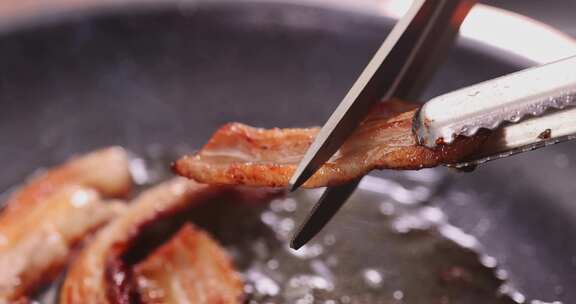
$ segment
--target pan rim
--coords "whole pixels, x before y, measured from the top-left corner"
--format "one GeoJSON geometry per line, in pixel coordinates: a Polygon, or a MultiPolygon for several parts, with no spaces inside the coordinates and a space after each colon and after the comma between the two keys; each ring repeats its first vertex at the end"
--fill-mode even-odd
{"type": "MultiPolygon", "coordinates": [[[[17,32],[24,29],[32,29],[53,23],[57,23],[81,17],[101,16],[116,12],[134,11],[142,12],[169,7],[184,8],[232,4],[289,5],[318,8],[330,11],[345,12],[394,21],[398,19],[408,7],[410,2],[403,0],[389,0],[385,1],[371,0],[350,1],[346,0],[166,0],[162,1],[154,0],[44,0],[18,5],[11,1],[4,4],[0,3],[0,34],[17,32]]],[[[576,39],[549,25],[526,16],[507,10],[483,4],[477,4],[472,10],[462,26],[458,43],[461,48],[472,49],[502,59],[517,66],[526,67],[551,62],[576,54],[576,39]]]]}

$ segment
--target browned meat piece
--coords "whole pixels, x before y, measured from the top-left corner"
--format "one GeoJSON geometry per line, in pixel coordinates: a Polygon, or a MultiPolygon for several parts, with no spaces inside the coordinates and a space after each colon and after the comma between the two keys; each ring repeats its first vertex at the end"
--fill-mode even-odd
{"type": "Polygon", "coordinates": [[[40,205],[32,209],[28,215],[21,219],[20,223],[2,231],[2,240],[0,254],[0,299],[12,300],[24,295],[43,283],[47,283],[58,274],[65,264],[73,248],[83,237],[102,225],[123,210],[123,204],[102,202],[98,194],[93,190],[77,186],[68,186],[46,198],[40,205]]]}
{"type": "MultiPolygon", "coordinates": [[[[416,106],[398,101],[388,101],[377,106],[335,155],[314,175],[302,186],[309,188],[338,185],[366,174],[373,169],[421,169],[459,161],[474,152],[484,142],[484,137],[460,138],[450,145],[443,145],[435,149],[430,149],[418,144],[412,132],[412,123],[416,110],[416,106]]],[[[231,123],[220,128],[197,154],[183,157],[174,164],[173,168],[178,174],[204,183],[215,184],[235,184],[276,187],[286,186],[296,167],[319,130],[318,128],[302,129],[259,129],[236,123],[231,123]]]]}
{"type": "MultiPolygon", "coordinates": [[[[76,260],[72,263],[60,292],[60,303],[128,303],[133,292],[131,282],[131,266],[124,259],[125,255],[131,251],[134,242],[145,230],[153,224],[164,219],[171,219],[176,213],[188,211],[195,206],[213,201],[232,198],[235,202],[242,203],[248,200],[252,203],[259,201],[266,201],[270,198],[276,196],[279,192],[266,189],[255,189],[222,187],[200,184],[178,177],[158,185],[142,193],[130,203],[126,211],[97,233],[94,238],[82,251],[76,260]]],[[[237,278],[235,272],[212,269],[214,275],[218,273],[231,285],[237,278]]],[[[208,246],[198,253],[198,257],[203,259],[204,249],[208,251],[217,250],[206,245],[203,234],[196,232],[195,237],[199,238],[197,245],[204,245],[208,246]]],[[[227,258],[214,256],[214,267],[217,261],[223,261],[227,258]]],[[[228,294],[234,294],[237,289],[230,289],[228,294]]],[[[207,295],[211,295],[211,291],[205,291],[207,295]]],[[[207,268],[201,268],[205,271],[211,271],[207,268]]],[[[210,280],[205,283],[211,286],[210,280]]],[[[200,287],[200,282],[194,286],[200,287]]]]}
{"type": "MultiPolygon", "coordinates": [[[[239,199],[246,198],[267,197],[261,193],[270,192],[265,189],[244,190],[225,188],[200,184],[179,177],[154,187],[142,193],[131,203],[126,212],[97,233],[95,237],[82,251],[77,260],[73,262],[61,290],[60,303],[125,303],[129,301],[130,292],[129,265],[124,265],[122,258],[125,253],[129,251],[135,238],[139,235],[146,226],[156,221],[169,217],[177,212],[214,199],[221,199],[230,194],[239,199]]],[[[233,282],[234,278],[228,276],[227,280],[233,282]]],[[[213,269],[214,273],[220,270],[213,269]]],[[[207,295],[211,293],[206,291],[207,295]]]]}
{"type": "Polygon", "coordinates": [[[100,196],[115,197],[126,195],[131,187],[131,182],[126,154],[121,148],[108,148],[72,160],[61,166],[53,169],[34,179],[11,196],[6,203],[6,207],[0,215],[0,301],[13,301],[32,292],[43,283],[48,282],[57,275],[64,266],[74,247],[83,237],[92,232],[120,212],[123,206],[117,203],[102,203],[100,196]]]}
{"type": "Polygon", "coordinates": [[[18,221],[37,205],[42,203],[44,198],[57,191],[64,185],[75,184],[94,189],[105,197],[122,197],[128,194],[132,186],[132,182],[129,170],[127,153],[122,148],[112,147],[99,150],[71,160],[61,166],[51,169],[46,172],[35,177],[11,196],[4,205],[6,206],[2,211],[0,219],[0,231],[18,221]]]}
{"type": "Polygon", "coordinates": [[[227,304],[242,303],[241,299],[243,292],[243,283],[233,267],[225,251],[207,234],[190,225],[186,225],[179,231],[175,237],[157,250],[145,260],[134,267],[134,279],[142,303],[166,304],[173,303],[186,303],[209,304],[214,303],[227,304]]]}
{"type": "Polygon", "coordinates": [[[106,280],[106,272],[108,261],[119,258],[111,256],[111,252],[114,246],[126,243],[136,235],[140,226],[158,217],[162,212],[171,212],[202,198],[205,193],[210,190],[210,187],[190,182],[184,179],[178,178],[161,184],[142,193],[132,202],[123,216],[116,219],[96,234],[94,238],[82,251],[77,259],[72,264],[61,290],[61,303],[113,303],[108,301],[108,284],[106,280]]]}
{"type": "MultiPolygon", "coordinates": [[[[19,299],[10,301],[10,304],[25,304],[34,303],[32,302],[28,299],[29,298],[24,297],[20,298],[19,299]]],[[[0,303],[2,303],[1,300],[0,303]]]]}

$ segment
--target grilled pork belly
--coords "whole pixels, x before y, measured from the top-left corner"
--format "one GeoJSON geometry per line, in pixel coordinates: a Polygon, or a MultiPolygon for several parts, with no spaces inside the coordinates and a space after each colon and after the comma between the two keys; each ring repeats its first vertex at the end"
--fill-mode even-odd
{"type": "MultiPolygon", "coordinates": [[[[170,220],[178,213],[193,210],[194,206],[216,200],[233,198],[239,200],[259,198],[264,200],[273,193],[266,189],[246,189],[204,185],[179,177],[158,185],[144,192],[131,202],[126,212],[98,232],[94,238],[82,251],[79,256],[72,264],[60,292],[60,303],[130,303],[140,291],[144,292],[142,299],[152,300],[152,289],[144,290],[142,285],[134,284],[132,266],[125,258],[132,249],[137,238],[147,237],[142,235],[147,228],[166,219],[170,220]]],[[[154,263],[165,263],[166,267],[183,266],[178,272],[167,274],[180,281],[174,283],[183,284],[184,288],[192,287],[197,288],[184,295],[176,295],[180,288],[165,290],[171,296],[193,299],[202,296],[221,301],[230,301],[238,296],[241,289],[236,273],[223,252],[206,234],[188,227],[184,229],[175,239],[159,249],[143,262],[136,266],[136,282],[142,282],[143,276],[150,275],[150,281],[161,275],[160,270],[153,271],[154,263]],[[212,288],[221,288],[219,293],[222,297],[213,298],[212,288]],[[186,281],[191,273],[196,273],[196,280],[193,284],[186,281]]],[[[158,281],[157,288],[167,288],[164,281],[158,281]]],[[[189,303],[236,303],[234,302],[198,302],[193,301],[189,303]]],[[[161,303],[182,303],[169,301],[161,303]]]]}
{"type": "Polygon", "coordinates": [[[73,159],[34,178],[9,197],[0,215],[0,302],[13,302],[31,293],[44,283],[49,282],[63,269],[74,248],[82,239],[123,211],[123,205],[115,202],[111,203],[102,201],[102,197],[125,197],[132,185],[128,167],[128,159],[125,151],[119,148],[107,148],[73,159]]]}
{"type": "MultiPolygon", "coordinates": [[[[440,145],[436,150],[419,145],[412,131],[412,123],[418,107],[404,102],[392,100],[376,106],[358,128],[333,157],[320,168],[303,186],[309,188],[338,185],[357,178],[375,169],[398,169],[405,170],[426,168],[459,161],[474,152],[484,141],[485,137],[459,138],[451,145],[440,145]]],[[[237,123],[230,123],[220,128],[200,151],[193,155],[183,157],[173,164],[173,168],[176,173],[203,183],[277,187],[286,187],[298,164],[318,133],[319,128],[297,129],[260,129],[237,123]]]]}
{"type": "Polygon", "coordinates": [[[134,280],[141,302],[149,304],[186,303],[209,304],[214,303],[229,304],[242,303],[241,299],[244,285],[240,277],[233,268],[229,258],[224,250],[206,233],[189,224],[181,229],[171,240],[157,250],[150,256],[134,267],[134,280]]]}

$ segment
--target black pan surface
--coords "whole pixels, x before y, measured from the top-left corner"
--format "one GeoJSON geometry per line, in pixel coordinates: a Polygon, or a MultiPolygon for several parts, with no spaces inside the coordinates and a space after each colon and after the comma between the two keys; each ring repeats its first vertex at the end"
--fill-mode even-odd
{"type": "MultiPolygon", "coordinates": [[[[71,155],[115,143],[143,155],[169,159],[182,152],[198,148],[219,125],[231,121],[239,121],[262,127],[296,127],[322,124],[390,29],[390,19],[330,9],[278,4],[227,4],[160,8],[68,17],[49,25],[4,33],[0,39],[0,188],[7,189],[18,184],[35,169],[60,162],[71,155]]],[[[346,237],[338,239],[338,247],[349,260],[342,269],[355,269],[357,259],[369,259],[374,267],[395,268],[405,254],[400,251],[392,263],[385,261],[387,249],[398,244],[386,244],[385,231],[375,223],[388,221],[372,217],[383,208],[360,207],[369,200],[373,206],[387,200],[403,207],[402,199],[386,193],[392,181],[410,192],[415,184],[430,190],[423,200],[425,205],[440,206],[451,223],[478,238],[486,253],[496,258],[508,273],[511,284],[529,299],[576,301],[576,189],[570,184],[576,179],[575,144],[563,145],[492,163],[469,174],[450,172],[444,168],[416,173],[381,172],[376,174],[388,182],[378,191],[360,190],[353,202],[327,229],[346,237]],[[433,176],[431,185],[425,176],[433,176]]],[[[520,69],[505,58],[460,47],[454,50],[426,93],[428,97],[520,69]]],[[[354,283],[341,285],[318,299],[358,303],[430,303],[424,297],[435,292],[397,298],[404,283],[394,287],[384,280],[377,290],[366,291],[354,283]],[[385,297],[369,296],[386,292],[385,297]]],[[[451,254],[433,250],[429,256],[424,255],[422,268],[444,257],[458,258],[469,253],[451,254]]],[[[462,297],[458,303],[486,303],[491,301],[462,297]]],[[[233,238],[224,232],[212,231],[233,245],[233,238]]],[[[412,275],[399,267],[401,278],[412,275]]],[[[310,266],[317,256],[305,259],[310,266]]],[[[422,252],[408,247],[407,252],[422,252]]],[[[413,294],[419,289],[406,288],[413,294]]]]}

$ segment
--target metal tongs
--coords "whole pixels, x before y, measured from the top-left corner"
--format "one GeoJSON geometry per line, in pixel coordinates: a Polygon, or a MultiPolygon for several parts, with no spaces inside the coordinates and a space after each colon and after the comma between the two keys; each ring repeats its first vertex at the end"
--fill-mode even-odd
{"type": "Polygon", "coordinates": [[[459,168],[473,166],[519,153],[528,151],[576,138],[576,108],[571,106],[576,106],[576,55],[555,62],[532,68],[491,80],[433,98],[422,107],[415,118],[413,129],[421,144],[431,148],[441,144],[449,144],[459,136],[471,137],[481,130],[493,130],[487,141],[473,159],[448,166],[459,168]]]}
{"type": "MultiPolygon", "coordinates": [[[[474,158],[450,166],[461,168],[473,166],[492,160],[531,150],[551,144],[576,138],[576,108],[569,107],[576,104],[576,56],[512,74],[455,91],[432,99],[423,106],[415,117],[414,132],[421,144],[431,148],[448,144],[460,136],[473,136],[482,130],[489,133],[488,138],[474,158]]],[[[334,154],[364,118],[371,107],[382,99],[396,98],[414,100],[418,98],[440,60],[446,52],[465,17],[476,1],[470,0],[417,0],[394,28],[369,64],[324,126],[299,165],[291,181],[293,191],[315,173],[318,168],[334,154]]],[[[354,191],[360,179],[344,185],[327,189],[293,239],[290,247],[298,249],[322,229],[354,191]]]]}

